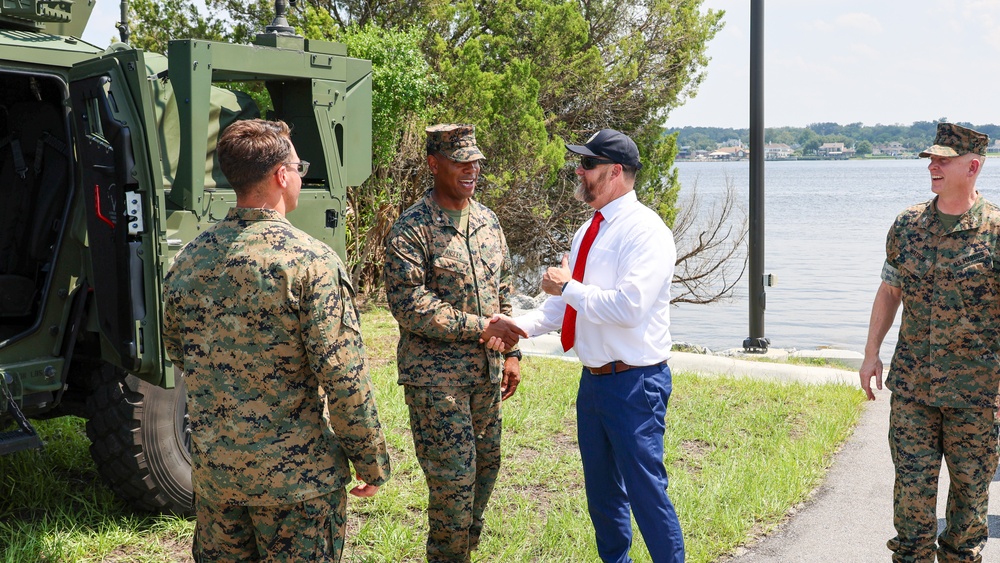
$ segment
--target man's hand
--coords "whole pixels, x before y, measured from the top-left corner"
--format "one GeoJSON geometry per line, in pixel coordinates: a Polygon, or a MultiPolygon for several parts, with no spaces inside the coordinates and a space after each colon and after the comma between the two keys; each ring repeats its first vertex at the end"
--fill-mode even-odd
{"type": "Polygon", "coordinates": [[[514,394],[521,380],[520,366],[519,361],[516,357],[505,358],[501,383],[502,401],[507,399],[514,394]]]}
{"type": "Polygon", "coordinates": [[[900,287],[894,287],[883,281],[880,285],[873,304],[865,350],[865,356],[859,371],[861,387],[866,393],[868,400],[876,400],[871,388],[871,378],[875,376],[877,388],[882,390],[883,365],[879,356],[879,350],[885,336],[892,324],[902,299],[902,291],[900,287]]]}
{"type": "Polygon", "coordinates": [[[572,279],[572,274],[569,269],[568,255],[563,255],[560,267],[549,267],[543,276],[541,286],[544,292],[551,295],[561,295],[563,285],[572,279]]]}
{"type": "MultiPolygon", "coordinates": [[[[374,496],[378,492],[379,488],[378,486],[368,484],[362,481],[361,484],[350,490],[349,493],[357,497],[368,498],[374,496]]],[[[359,475],[357,480],[361,481],[359,475]]]]}
{"type": "Polygon", "coordinates": [[[505,346],[503,342],[500,338],[496,337],[491,337],[490,340],[485,343],[487,349],[499,352],[503,352],[505,350],[505,346]]]}
{"type": "MultiPolygon", "coordinates": [[[[527,338],[527,333],[515,324],[512,318],[506,315],[498,314],[493,317],[487,325],[480,337],[480,343],[496,343],[492,339],[496,338],[503,343],[503,349],[498,351],[504,351],[508,350],[516,344],[520,338],[527,338]]],[[[498,348],[490,348],[495,350],[498,348]]]]}
{"type": "Polygon", "coordinates": [[[865,391],[868,399],[874,401],[876,398],[871,388],[871,377],[875,378],[877,389],[881,391],[882,387],[883,364],[880,358],[876,355],[871,356],[866,354],[859,371],[861,388],[865,391]]]}

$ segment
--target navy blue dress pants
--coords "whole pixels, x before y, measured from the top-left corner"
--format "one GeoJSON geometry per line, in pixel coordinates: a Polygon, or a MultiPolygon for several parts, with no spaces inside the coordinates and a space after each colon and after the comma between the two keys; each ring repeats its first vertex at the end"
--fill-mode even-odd
{"type": "Polygon", "coordinates": [[[668,478],[663,462],[665,415],[672,386],[670,368],[665,364],[633,369],[596,377],[587,368],[583,369],[577,400],[578,438],[584,472],[589,513],[595,529],[598,553],[605,563],[628,563],[632,561],[628,554],[632,539],[630,507],[654,563],[682,563],[685,556],[681,529],[674,507],[667,494],[668,478]]]}

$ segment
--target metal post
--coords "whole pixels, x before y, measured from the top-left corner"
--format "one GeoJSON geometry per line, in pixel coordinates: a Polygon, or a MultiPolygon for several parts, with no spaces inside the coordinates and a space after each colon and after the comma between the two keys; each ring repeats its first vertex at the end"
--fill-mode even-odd
{"type": "Polygon", "coordinates": [[[295,35],[295,30],[287,22],[286,14],[289,4],[295,6],[295,0],[275,0],[275,17],[270,25],[265,27],[265,33],[272,33],[280,35],[295,35]]]}
{"type": "Polygon", "coordinates": [[[763,75],[764,0],[751,0],[750,35],[750,158],[749,211],[749,337],[743,341],[744,351],[750,353],[765,353],[770,341],[764,337],[764,315],[766,297],[764,287],[764,147],[764,98],[763,75]]]}
{"type": "Polygon", "coordinates": [[[128,16],[129,12],[128,5],[128,0],[122,0],[120,3],[120,20],[116,25],[120,35],[120,39],[122,43],[128,43],[130,36],[130,32],[128,16]]]}

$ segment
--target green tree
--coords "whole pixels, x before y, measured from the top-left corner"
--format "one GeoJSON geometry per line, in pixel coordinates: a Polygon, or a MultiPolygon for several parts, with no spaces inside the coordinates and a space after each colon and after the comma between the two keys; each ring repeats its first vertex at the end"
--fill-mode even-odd
{"type": "Polygon", "coordinates": [[[809,129],[821,136],[826,136],[839,134],[843,128],[843,127],[836,123],[830,122],[824,122],[822,123],[814,123],[809,125],[809,129]]]}
{"type": "Polygon", "coordinates": [[[308,37],[325,37],[323,29],[339,31],[331,38],[346,44],[350,56],[371,60],[372,64],[372,128],[373,176],[362,185],[349,190],[348,264],[355,287],[366,293],[378,287],[384,256],[383,241],[392,222],[406,202],[414,198],[410,176],[419,149],[415,144],[414,124],[425,122],[430,112],[426,102],[442,90],[439,78],[431,72],[420,48],[423,32],[415,28],[403,31],[380,28],[368,23],[362,26],[352,25],[342,30],[328,22],[322,25],[329,17],[328,12],[318,12],[308,21],[315,27],[305,30],[308,37]]]}
{"type": "MultiPolygon", "coordinates": [[[[803,155],[814,151],[824,142],[843,142],[845,146],[862,147],[861,142],[866,141],[872,147],[893,142],[899,142],[907,149],[915,151],[922,150],[932,143],[936,133],[937,121],[918,121],[908,125],[895,124],[889,125],[878,124],[871,126],[866,126],[860,123],[851,123],[844,126],[834,123],[818,123],[805,128],[787,127],[769,128],[765,129],[765,138],[770,142],[783,142],[801,150],[803,155]],[[839,131],[835,133],[819,133],[819,131],[839,131]]],[[[695,146],[704,139],[710,139],[714,142],[737,138],[745,138],[747,129],[700,127],[685,127],[677,130],[679,144],[695,146]]],[[[959,123],[985,133],[992,138],[1000,137],[1000,126],[993,124],[985,124],[959,123]]]]}
{"type": "Polygon", "coordinates": [[[771,143],[783,143],[791,146],[797,143],[796,129],[789,127],[781,127],[767,130],[765,136],[771,143]]]}
{"type": "Polygon", "coordinates": [[[132,33],[129,40],[131,45],[149,51],[165,53],[169,40],[177,38],[191,38],[211,40],[224,40],[227,36],[227,31],[224,23],[213,10],[203,14],[192,0],[133,0],[128,4],[132,33]]]}
{"type": "MultiPolygon", "coordinates": [[[[717,142],[707,135],[703,133],[696,133],[689,136],[680,144],[690,146],[692,150],[714,150],[717,146],[717,142]]],[[[680,136],[677,141],[680,142],[680,136]]]]}
{"type": "Polygon", "coordinates": [[[480,198],[498,212],[519,265],[524,289],[537,283],[536,267],[556,262],[568,248],[573,231],[590,211],[571,199],[575,179],[572,166],[565,166],[563,142],[582,142],[599,128],[612,127],[629,133],[638,143],[645,163],[636,189],[645,203],[662,212],[668,223],[673,221],[679,184],[670,170],[676,150],[676,138],[663,135],[660,125],[665,114],[701,82],[706,43],[719,30],[721,12],[699,13],[700,0],[674,0],[649,4],[642,10],[639,2],[532,0],[492,0],[455,3],[448,25],[431,26],[437,32],[427,49],[432,65],[449,85],[439,104],[445,116],[476,116],[484,151],[489,156],[490,184],[480,198]],[[520,91],[508,92],[492,88],[497,83],[480,77],[519,71],[521,62],[530,88],[537,84],[537,99],[522,98],[520,91]],[[507,128],[518,121],[530,138],[511,148],[507,128]],[[512,96],[524,103],[498,106],[490,101],[512,96]],[[523,116],[515,122],[494,110],[509,109],[523,116]],[[474,83],[478,92],[465,92],[474,83]]]}
{"type": "Polygon", "coordinates": [[[804,155],[815,154],[823,142],[818,136],[814,136],[808,139],[805,143],[802,143],[802,151],[804,155]]]}
{"type": "Polygon", "coordinates": [[[802,146],[805,151],[805,144],[810,144],[815,141],[816,142],[815,146],[812,150],[818,147],[820,143],[818,134],[810,129],[806,128],[801,130],[797,137],[796,141],[798,145],[802,146]]]}
{"type": "MultiPolygon", "coordinates": [[[[352,245],[355,280],[364,290],[377,284],[380,259],[362,249],[376,247],[381,229],[430,185],[421,148],[424,126],[435,121],[473,122],[487,161],[477,197],[496,211],[504,225],[524,290],[536,284],[538,266],[555,263],[568,248],[572,233],[588,213],[588,208],[571,199],[576,180],[565,158],[564,142],[582,142],[600,128],[612,127],[630,134],[638,143],[645,163],[636,187],[641,199],[673,223],[679,186],[673,166],[677,135],[663,135],[661,125],[668,112],[693,94],[704,77],[707,44],[722,27],[720,10],[700,11],[702,0],[457,0],[312,0],[289,12],[288,22],[308,38],[331,38],[348,44],[349,54],[373,59],[375,142],[375,171],[369,183],[382,197],[358,197],[369,185],[352,192],[352,245]],[[413,45],[418,45],[423,64],[414,59],[413,45]],[[392,67],[378,84],[380,68],[392,67]]],[[[208,0],[209,8],[228,24],[223,39],[244,43],[274,18],[270,0],[208,0]]],[[[139,30],[157,30],[156,40],[194,24],[136,9],[139,30]]],[[[156,6],[180,3],[172,12],[198,22],[187,0],[140,0],[156,6]]]]}
{"type": "Polygon", "coordinates": [[[859,156],[863,156],[872,154],[873,150],[872,143],[866,140],[862,140],[857,143],[855,147],[856,153],[859,156]]]}

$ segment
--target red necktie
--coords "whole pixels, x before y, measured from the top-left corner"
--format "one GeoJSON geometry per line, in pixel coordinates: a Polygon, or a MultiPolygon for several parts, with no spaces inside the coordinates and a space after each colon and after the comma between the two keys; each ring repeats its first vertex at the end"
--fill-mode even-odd
{"type": "MultiPolygon", "coordinates": [[[[603,216],[598,210],[594,215],[592,221],[585,234],[576,259],[571,279],[582,282],[589,251],[598,233],[603,216]]],[[[574,346],[577,310],[567,304],[561,332],[561,342],[565,352],[574,346]]]]}

